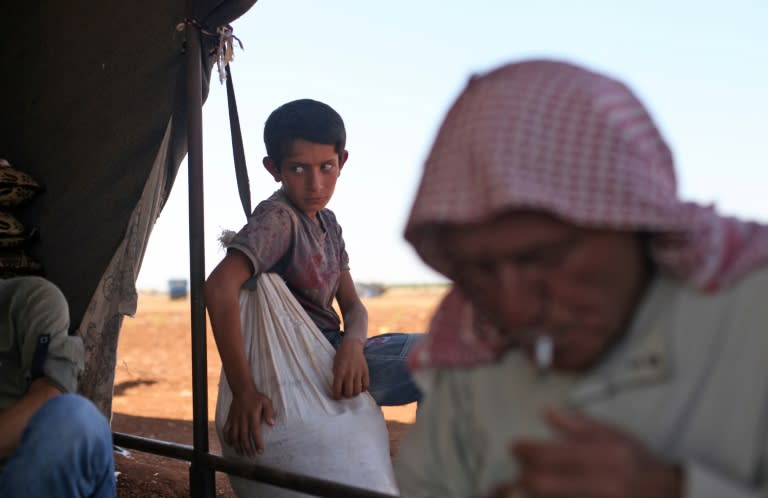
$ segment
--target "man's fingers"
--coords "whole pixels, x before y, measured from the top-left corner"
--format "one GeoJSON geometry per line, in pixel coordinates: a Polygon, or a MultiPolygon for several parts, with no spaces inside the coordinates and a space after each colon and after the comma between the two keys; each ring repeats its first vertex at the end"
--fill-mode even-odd
{"type": "Polygon", "coordinates": [[[579,445],[566,443],[534,441],[521,441],[513,445],[513,452],[519,465],[518,485],[526,492],[522,496],[561,497],[590,496],[591,495],[581,495],[576,492],[582,484],[582,480],[591,478],[587,468],[582,468],[588,455],[580,451],[579,445]]]}
{"type": "Polygon", "coordinates": [[[606,423],[598,421],[589,417],[571,410],[567,410],[551,408],[545,411],[545,417],[550,426],[553,429],[567,440],[578,441],[589,441],[618,439],[627,440],[626,436],[620,431],[606,423]]]}
{"type": "Polygon", "coordinates": [[[488,493],[481,498],[523,498],[526,496],[517,484],[506,484],[497,487],[488,493]]]}
{"type": "Polygon", "coordinates": [[[512,452],[520,465],[526,468],[556,472],[571,472],[581,467],[585,457],[589,458],[588,454],[576,445],[557,442],[524,440],[513,443],[512,452]]]}

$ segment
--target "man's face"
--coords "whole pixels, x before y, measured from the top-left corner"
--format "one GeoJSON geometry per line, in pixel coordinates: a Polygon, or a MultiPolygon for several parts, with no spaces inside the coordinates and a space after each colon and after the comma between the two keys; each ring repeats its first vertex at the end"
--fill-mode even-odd
{"type": "Polygon", "coordinates": [[[579,228],[543,214],[533,213],[511,213],[483,223],[448,227],[439,240],[451,265],[449,275],[471,300],[483,317],[496,325],[504,338],[521,347],[531,356],[536,335],[543,333],[550,335],[554,341],[553,367],[565,370],[580,370],[592,366],[616,338],[623,333],[645,288],[649,274],[639,238],[635,233],[579,228]]]}
{"type": "Polygon", "coordinates": [[[333,195],[340,172],[348,156],[347,150],[342,153],[341,160],[333,145],[313,143],[302,139],[298,139],[293,142],[291,154],[285,157],[280,165],[275,164],[269,157],[265,157],[263,162],[265,167],[277,182],[282,182],[283,188],[290,200],[303,212],[315,221],[317,213],[327,205],[333,195]]]}

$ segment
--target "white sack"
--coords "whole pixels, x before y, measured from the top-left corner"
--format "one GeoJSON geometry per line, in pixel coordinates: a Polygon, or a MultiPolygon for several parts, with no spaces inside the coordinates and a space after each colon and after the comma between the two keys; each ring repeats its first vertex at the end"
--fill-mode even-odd
{"type": "MultiPolygon", "coordinates": [[[[216,411],[217,432],[225,456],[390,494],[398,495],[390,459],[388,433],[381,410],[369,394],[364,393],[352,399],[336,401],[331,398],[332,384],[332,367],[335,351],[290,292],[281,278],[275,274],[261,274],[256,290],[244,290],[239,294],[244,347],[257,389],[271,399],[275,412],[275,426],[262,425],[265,452],[253,458],[239,455],[224,443],[222,432],[232,399],[230,388],[222,369],[216,411]]],[[[238,498],[268,497],[273,498],[304,497],[308,495],[236,477],[229,477],[238,498]]]]}

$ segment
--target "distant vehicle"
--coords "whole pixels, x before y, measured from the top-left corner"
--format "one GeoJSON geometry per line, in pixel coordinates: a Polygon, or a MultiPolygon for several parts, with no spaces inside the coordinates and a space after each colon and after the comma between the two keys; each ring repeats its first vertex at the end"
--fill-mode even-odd
{"type": "Polygon", "coordinates": [[[361,283],[357,282],[355,286],[357,293],[360,297],[376,297],[382,295],[386,289],[384,285],[373,283],[361,283]]]}
{"type": "Polygon", "coordinates": [[[185,279],[172,279],[168,281],[169,296],[172,300],[177,299],[186,299],[188,292],[188,281],[185,279]]]}

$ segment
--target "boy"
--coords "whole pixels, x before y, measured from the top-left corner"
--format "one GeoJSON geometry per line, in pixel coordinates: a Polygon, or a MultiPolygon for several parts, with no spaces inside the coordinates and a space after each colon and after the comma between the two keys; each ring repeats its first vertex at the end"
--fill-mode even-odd
{"type": "Polygon", "coordinates": [[[411,380],[404,359],[417,336],[406,334],[390,334],[367,342],[367,312],[357,295],[350,272],[342,232],[333,212],[325,208],[334,193],[336,182],[348,158],[344,123],[338,113],[326,104],[308,99],[291,101],[272,112],[265,124],[264,139],[267,152],[262,164],[282,188],[257,206],[247,224],[228,245],[227,255],[210,274],[205,284],[205,296],[214,336],[234,398],[223,430],[225,442],[251,456],[263,452],[264,446],[260,428],[262,420],[271,425],[275,423],[272,402],[258,390],[253,381],[242,343],[239,302],[239,291],[249,279],[261,273],[272,272],[281,276],[294,296],[336,350],[333,368],[333,396],[337,399],[354,397],[368,389],[379,405],[398,405],[420,400],[420,393],[411,380]],[[339,303],[345,330],[341,332],[341,321],[331,305],[335,297],[339,303]]]}

